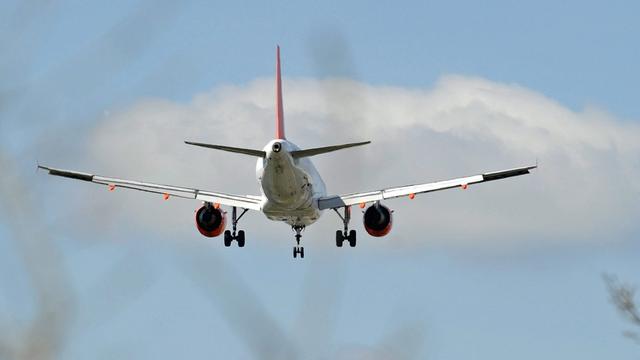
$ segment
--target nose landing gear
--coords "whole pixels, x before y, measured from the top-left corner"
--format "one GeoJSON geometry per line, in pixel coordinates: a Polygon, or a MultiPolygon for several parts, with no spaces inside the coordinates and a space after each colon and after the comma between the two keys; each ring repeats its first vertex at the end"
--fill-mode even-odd
{"type": "Polygon", "coordinates": [[[296,225],[292,226],[292,228],[296,233],[295,237],[297,245],[293,247],[293,257],[296,258],[299,254],[300,258],[304,258],[304,249],[301,245],[300,247],[301,235],[302,237],[301,232],[305,229],[305,225],[296,225]]]}

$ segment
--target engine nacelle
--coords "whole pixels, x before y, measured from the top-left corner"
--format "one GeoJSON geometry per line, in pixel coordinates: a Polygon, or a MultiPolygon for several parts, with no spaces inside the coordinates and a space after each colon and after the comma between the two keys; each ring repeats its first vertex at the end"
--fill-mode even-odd
{"type": "Polygon", "coordinates": [[[365,229],[371,236],[380,237],[387,235],[390,231],[392,227],[392,211],[384,205],[377,203],[367,208],[364,214],[363,219],[365,229]]]}
{"type": "Polygon", "coordinates": [[[215,207],[211,203],[207,203],[196,211],[195,218],[197,228],[201,234],[207,237],[215,237],[219,235],[224,231],[226,224],[226,213],[215,207]]]}

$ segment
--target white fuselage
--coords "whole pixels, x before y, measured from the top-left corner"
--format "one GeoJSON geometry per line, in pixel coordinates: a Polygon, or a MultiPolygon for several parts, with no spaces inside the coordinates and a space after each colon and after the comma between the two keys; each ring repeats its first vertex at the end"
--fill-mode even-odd
{"type": "Polygon", "coordinates": [[[256,168],[257,179],[260,184],[263,197],[262,210],[266,217],[275,221],[283,221],[293,226],[307,226],[318,220],[322,211],[318,209],[318,198],[326,195],[325,185],[317,171],[309,159],[305,157],[294,159],[289,152],[300,149],[294,144],[284,139],[277,139],[269,142],[263,149],[266,153],[266,157],[258,160],[256,168]]]}

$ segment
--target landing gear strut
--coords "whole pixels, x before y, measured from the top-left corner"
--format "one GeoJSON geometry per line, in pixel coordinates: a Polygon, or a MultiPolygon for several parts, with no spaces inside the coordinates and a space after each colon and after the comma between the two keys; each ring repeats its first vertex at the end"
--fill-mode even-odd
{"type": "Polygon", "coordinates": [[[237,224],[240,219],[249,209],[243,209],[242,213],[237,217],[237,208],[234,206],[232,209],[232,227],[233,231],[227,230],[224,233],[224,243],[225,247],[229,247],[231,245],[232,241],[237,240],[238,244],[238,247],[244,247],[245,243],[245,233],[242,229],[236,232],[237,224]]]}
{"type": "Polygon", "coordinates": [[[300,258],[304,258],[304,248],[300,245],[301,237],[301,233],[305,228],[305,226],[301,225],[295,225],[291,227],[296,233],[295,237],[297,245],[293,247],[293,257],[296,258],[298,254],[299,256],[300,254],[300,258]]]}
{"type": "Polygon", "coordinates": [[[348,240],[350,247],[356,247],[356,230],[350,230],[349,232],[348,226],[351,216],[351,210],[350,206],[343,207],[344,211],[344,216],[335,208],[333,209],[338,215],[343,222],[343,230],[336,230],[336,247],[342,247],[344,240],[348,240]]]}

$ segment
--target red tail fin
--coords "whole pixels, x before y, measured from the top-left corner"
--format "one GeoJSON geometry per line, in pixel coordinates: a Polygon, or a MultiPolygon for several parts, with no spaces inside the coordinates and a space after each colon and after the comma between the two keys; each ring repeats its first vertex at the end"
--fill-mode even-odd
{"type": "Polygon", "coordinates": [[[282,95],[281,69],[280,62],[280,49],[278,45],[277,48],[276,71],[276,139],[285,139],[283,106],[282,95]]]}

